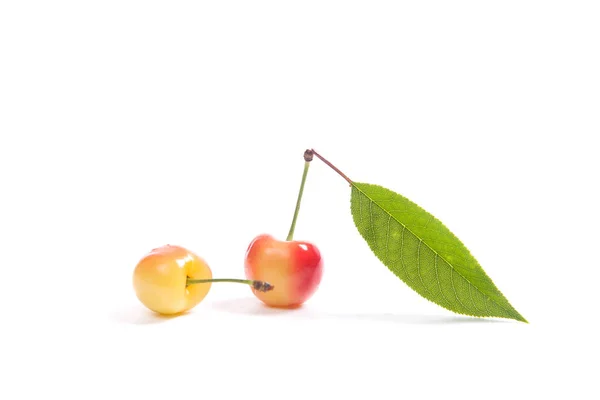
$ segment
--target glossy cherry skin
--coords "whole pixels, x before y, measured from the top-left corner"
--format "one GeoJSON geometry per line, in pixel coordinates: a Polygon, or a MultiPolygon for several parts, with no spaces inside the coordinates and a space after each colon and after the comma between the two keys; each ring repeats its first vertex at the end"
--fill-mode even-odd
{"type": "Polygon", "coordinates": [[[274,286],[274,290],[264,293],[252,289],[254,294],[263,302],[268,305],[274,307],[291,308],[299,306],[309,299],[316,291],[321,281],[323,270],[323,262],[320,252],[316,246],[310,243],[302,241],[283,241],[275,239],[272,235],[263,234],[256,237],[248,247],[245,258],[245,274],[248,279],[266,281],[274,286]]]}
{"type": "Polygon", "coordinates": [[[212,279],[212,273],[207,263],[196,254],[180,246],[167,245],[152,250],[139,261],[134,270],[133,277],[133,285],[137,297],[146,307],[155,312],[168,315],[181,313],[190,310],[203,300],[210,290],[211,283],[196,284],[187,286],[187,278],[196,279],[212,279]]]}

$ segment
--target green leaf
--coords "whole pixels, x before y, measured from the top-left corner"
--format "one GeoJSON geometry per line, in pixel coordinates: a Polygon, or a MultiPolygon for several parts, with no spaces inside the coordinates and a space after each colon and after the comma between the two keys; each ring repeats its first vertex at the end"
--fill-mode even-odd
{"type": "Polygon", "coordinates": [[[358,230],[378,259],[411,288],[425,298],[455,313],[481,317],[502,317],[527,322],[512,306],[491,280],[474,257],[458,238],[435,217],[403,196],[381,186],[371,184],[352,182],[351,209],[354,222],[358,230]]]}

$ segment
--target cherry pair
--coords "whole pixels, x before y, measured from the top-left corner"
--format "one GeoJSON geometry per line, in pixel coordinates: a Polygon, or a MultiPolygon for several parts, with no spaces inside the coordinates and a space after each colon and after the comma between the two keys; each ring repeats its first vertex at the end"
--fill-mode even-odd
{"type": "Polygon", "coordinates": [[[281,241],[269,235],[258,235],[250,244],[245,254],[245,275],[247,279],[214,279],[210,268],[204,259],[184,247],[167,245],[154,249],[140,260],[134,271],[133,284],[137,298],[149,309],[161,314],[177,314],[190,310],[205,298],[214,282],[236,282],[250,285],[253,293],[268,306],[286,308],[298,307],[314,294],[321,280],[323,262],[318,248],[311,243],[291,240],[281,241]]]}
{"type": "Polygon", "coordinates": [[[311,243],[292,240],[298,215],[309,166],[315,152],[307,149],[304,154],[304,168],[294,214],[288,235],[285,241],[277,240],[273,236],[264,234],[258,236],[250,243],[245,256],[245,274],[247,279],[213,279],[211,270],[205,260],[183,247],[167,245],[153,250],[140,260],[134,271],[133,283],[137,297],[148,308],[161,314],[177,314],[193,308],[205,298],[214,282],[236,282],[250,285],[254,294],[263,302],[269,306],[288,308],[297,307],[306,301],[316,290],[321,280],[323,263],[319,250],[311,243]]]}

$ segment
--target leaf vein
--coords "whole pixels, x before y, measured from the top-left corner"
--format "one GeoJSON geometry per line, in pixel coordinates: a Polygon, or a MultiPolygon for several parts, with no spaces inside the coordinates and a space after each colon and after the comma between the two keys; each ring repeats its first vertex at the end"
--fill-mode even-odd
{"type": "Polygon", "coordinates": [[[437,280],[439,290],[443,300],[448,304],[450,305],[451,303],[446,297],[443,292],[441,285],[441,282],[439,278],[438,272],[437,261],[438,255],[436,252],[434,255],[434,265],[436,276],[436,282],[437,280]]]}
{"type": "Polygon", "coordinates": [[[412,283],[412,279],[408,273],[408,272],[404,263],[403,255],[404,251],[404,233],[407,227],[403,225],[403,229],[401,233],[401,237],[400,256],[400,262],[405,274],[409,280],[412,283]]]}
{"type": "MultiPolygon", "coordinates": [[[[455,295],[456,299],[461,306],[467,310],[469,310],[469,308],[464,305],[460,299],[457,292],[455,288],[453,277],[454,269],[451,268],[450,273],[450,275],[451,285],[455,295]]],[[[460,277],[460,274],[459,275],[460,277]]]]}
{"type": "Polygon", "coordinates": [[[418,275],[420,279],[422,285],[425,289],[425,290],[431,294],[432,294],[426,286],[423,280],[422,275],[420,269],[420,261],[421,255],[420,250],[422,242],[423,242],[421,238],[417,247],[417,269],[418,275]]]}
{"type": "Polygon", "coordinates": [[[470,298],[474,308],[477,312],[479,312],[479,308],[477,307],[473,298],[471,289],[471,285],[468,285],[468,289],[470,298]]]}
{"type": "Polygon", "coordinates": [[[388,252],[389,242],[390,228],[391,216],[390,214],[388,219],[387,226],[386,235],[385,252],[384,259],[387,264],[388,261],[388,252]]]}

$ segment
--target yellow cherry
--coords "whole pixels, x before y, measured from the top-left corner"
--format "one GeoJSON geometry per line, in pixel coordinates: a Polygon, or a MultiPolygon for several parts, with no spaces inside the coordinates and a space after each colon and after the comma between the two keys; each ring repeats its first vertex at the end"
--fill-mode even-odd
{"type": "Polygon", "coordinates": [[[161,314],[178,314],[189,310],[201,302],[207,295],[211,287],[210,281],[203,284],[187,285],[188,278],[198,280],[211,280],[212,272],[205,260],[194,253],[180,246],[166,245],[154,249],[140,260],[135,268],[133,276],[133,284],[137,298],[149,309],[161,314]]]}

